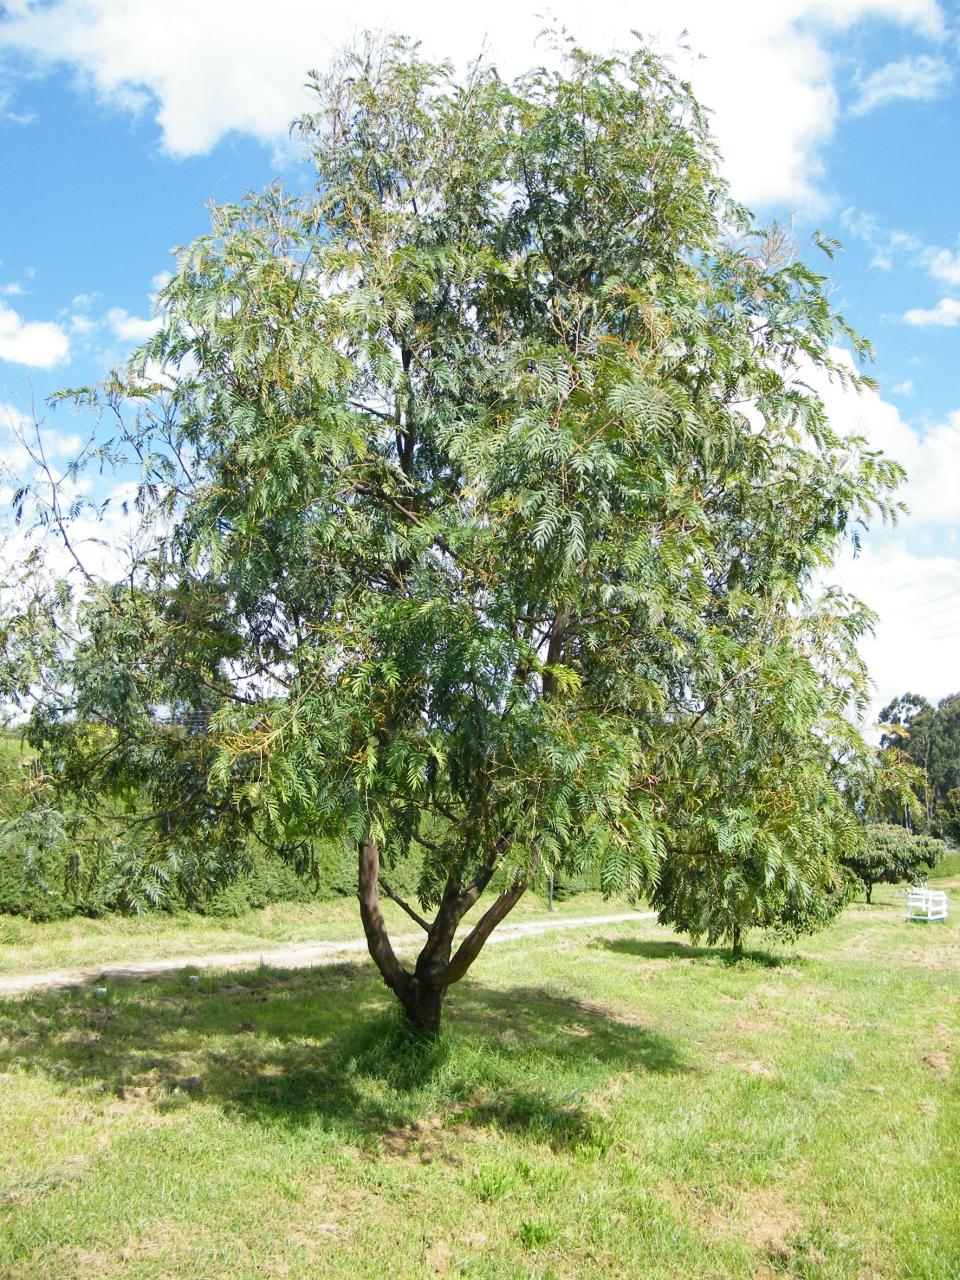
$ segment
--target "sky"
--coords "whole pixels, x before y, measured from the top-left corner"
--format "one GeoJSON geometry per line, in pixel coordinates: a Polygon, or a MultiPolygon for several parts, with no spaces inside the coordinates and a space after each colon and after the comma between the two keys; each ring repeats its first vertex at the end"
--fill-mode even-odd
{"type": "MultiPolygon", "coordinates": [[[[872,529],[837,565],[831,579],[860,596],[879,615],[875,635],[862,646],[876,685],[869,718],[890,698],[908,689],[934,700],[960,689],[960,126],[960,4],[925,0],[594,0],[587,4],[492,0],[481,7],[409,0],[400,8],[369,0],[336,7],[305,0],[12,0],[0,5],[0,298],[0,465],[21,465],[9,428],[59,388],[94,382],[154,330],[153,295],[172,265],[171,251],[209,228],[208,202],[229,202],[277,177],[294,186],[305,178],[287,129],[291,119],[309,107],[304,76],[365,30],[395,29],[422,39],[426,52],[465,63],[483,49],[505,75],[514,75],[548,56],[538,36],[547,22],[564,26],[589,48],[628,47],[637,32],[672,58],[710,110],[733,193],[763,219],[789,223],[801,243],[817,228],[843,241],[843,253],[828,268],[834,305],[875,345],[878,392],[858,396],[831,385],[823,393],[836,426],[863,434],[906,466],[910,477],[901,494],[910,511],[894,529],[872,529]]],[[[65,460],[78,445],[84,424],[59,409],[44,426],[49,455],[65,460]]]]}

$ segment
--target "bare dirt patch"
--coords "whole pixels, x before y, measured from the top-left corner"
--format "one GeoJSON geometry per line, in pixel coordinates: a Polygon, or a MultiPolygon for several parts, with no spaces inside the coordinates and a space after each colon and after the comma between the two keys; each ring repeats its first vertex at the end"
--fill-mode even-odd
{"type": "Polygon", "coordinates": [[[729,1051],[721,1051],[715,1057],[715,1062],[720,1065],[727,1065],[732,1066],[752,1076],[769,1079],[778,1079],[778,1073],[771,1065],[759,1059],[749,1058],[744,1055],[729,1051]]]}
{"type": "Polygon", "coordinates": [[[600,1019],[612,1022],[622,1026],[636,1027],[646,1029],[650,1028],[650,1022],[638,1013],[627,1010],[619,1010],[606,1005],[582,1001],[570,1002],[575,1008],[591,1019],[600,1019]]]}
{"type": "Polygon", "coordinates": [[[736,1240],[744,1244],[757,1255],[758,1269],[752,1273],[757,1279],[778,1273],[792,1259],[794,1250],[791,1242],[800,1232],[804,1222],[799,1213],[790,1203],[784,1191],[776,1186],[750,1188],[728,1192],[729,1200],[722,1204],[713,1203],[705,1196],[673,1182],[661,1188],[668,1198],[681,1209],[684,1215],[694,1219],[701,1234],[720,1240],[736,1240]],[[768,1271],[764,1262],[773,1263],[774,1271],[768,1271]]]}
{"type": "Polygon", "coordinates": [[[740,1213],[734,1225],[734,1233],[756,1250],[775,1261],[788,1261],[792,1255],[790,1240],[798,1234],[802,1225],[802,1220],[796,1210],[790,1205],[784,1192],[779,1187],[766,1187],[752,1190],[744,1194],[739,1207],[740,1213]]]}
{"type": "Polygon", "coordinates": [[[942,1082],[946,1082],[951,1075],[952,1065],[949,1053],[942,1051],[934,1051],[922,1054],[922,1061],[931,1068],[942,1082]]]}
{"type": "Polygon", "coordinates": [[[448,1148],[445,1115],[437,1114],[419,1120],[415,1120],[403,1126],[385,1131],[379,1138],[378,1155],[416,1161],[426,1165],[438,1160],[457,1166],[461,1161],[448,1148]]]}

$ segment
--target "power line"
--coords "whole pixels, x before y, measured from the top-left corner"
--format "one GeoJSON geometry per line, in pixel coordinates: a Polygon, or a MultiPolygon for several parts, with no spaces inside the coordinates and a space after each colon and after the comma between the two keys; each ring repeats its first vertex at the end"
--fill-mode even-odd
{"type": "Polygon", "coordinates": [[[946,628],[950,628],[960,622],[960,617],[953,617],[948,620],[936,623],[933,628],[922,631],[918,634],[927,636],[934,635],[946,628]]]}
{"type": "Polygon", "coordinates": [[[914,617],[910,620],[916,622],[929,620],[943,614],[952,612],[960,608],[960,600],[958,602],[933,611],[927,614],[914,617]]]}
{"type": "Polygon", "coordinates": [[[918,603],[915,608],[922,610],[928,606],[956,596],[960,596],[960,588],[936,597],[918,603]]]}

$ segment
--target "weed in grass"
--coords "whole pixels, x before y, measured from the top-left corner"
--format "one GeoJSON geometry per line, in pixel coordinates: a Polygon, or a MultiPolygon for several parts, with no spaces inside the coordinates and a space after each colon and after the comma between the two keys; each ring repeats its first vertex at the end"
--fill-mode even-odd
{"type": "Polygon", "coordinates": [[[480,1200],[488,1204],[495,1204],[511,1196],[521,1184],[516,1169],[505,1164],[490,1164],[476,1173],[473,1180],[473,1191],[480,1200]]]}
{"type": "Polygon", "coordinates": [[[556,1239],[558,1232],[556,1223],[547,1219],[524,1219],[519,1224],[517,1231],[518,1240],[527,1248],[536,1249],[548,1245],[556,1239]]]}

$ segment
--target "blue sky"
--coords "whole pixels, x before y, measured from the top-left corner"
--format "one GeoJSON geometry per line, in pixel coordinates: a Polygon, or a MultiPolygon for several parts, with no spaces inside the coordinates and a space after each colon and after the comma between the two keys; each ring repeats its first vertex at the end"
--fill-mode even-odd
{"type": "MultiPolygon", "coordinates": [[[[637,28],[675,57],[711,110],[734,192],[766,219],[791,220],[801,240],[816,226],[844,241],[845,251],[829,269],[836,304],[876,345],[879,394],[858,399],[828,387],[828,406],[843,429],[858,429],[907,464],[911,477],[903,496],[913,511],[896,530],[871,533],[859,558],[845,557],[833,577],[862,596],[880,614],[876,637],[864,646],[877,684],[876,706],[907,687],[935,699],[960,687],[960,208],[960,16],[957,5],[928,0],[646,0],[596,3],[551,5],[554,17],[596,48],[627,42],[637,28]]],[[[230,201],[278,175],[294,184],[300,177],[285,125],[306,104],[303,76],[362,28],[399,25],[388,5],[360,0],[346,14],[303,0],[80,0],[11,0],[0,8],[0,149],[5,197],[0,203],[0,461],[16,470],[18,455],[4,428],[54,389],[95,380],[151,330],[151,292],[171,264],[170,251],[208,228],[207,201],[230,201]]],[[[412,0],[402,8],[404,30],[423,37],[429,51],[464,61],[484,45],[508,75],[543,57],[533,43],[547,5],[495,1],[466,15],[432,0],[412,0]]],[[[65,456],[79,424],[59,414],[49,425],[65,456]]]]}

